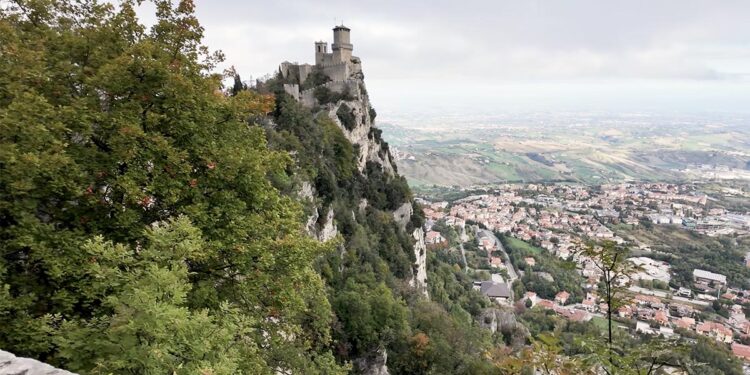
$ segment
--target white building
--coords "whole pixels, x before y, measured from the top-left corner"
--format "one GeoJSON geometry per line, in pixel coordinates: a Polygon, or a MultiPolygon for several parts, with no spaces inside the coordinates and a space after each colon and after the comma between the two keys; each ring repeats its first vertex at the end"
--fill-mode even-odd
{"type": "Polygon", "coordinates": [[[709,285],[713,283],[714,285],[719,284],[716,286],[723,287],[727,285],[726,276],[708,271],[699,269],[694,269],[693,276],[694,282],[698,284],[709,285]]]}

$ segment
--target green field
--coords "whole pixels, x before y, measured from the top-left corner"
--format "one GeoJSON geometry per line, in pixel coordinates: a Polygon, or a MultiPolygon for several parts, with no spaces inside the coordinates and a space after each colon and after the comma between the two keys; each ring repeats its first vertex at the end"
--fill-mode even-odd
{"type": "Polygon", "coordinates": [[[506,239],[507,243],[512,250],[526,251],[536,255],[540,254],[544,249],[534,246],[524,241],[517,239],[513,237],[507,236],[506,239]]]}
{"type": "Polygon", "coordinates": [[[406,176],[412,186],[438,185],[445,186],[467,186],[503,182],[531,182],[570,181],[592,184],[598,184],[628,180],[653,181],[686,181],[694,178],[681,170],[701,164],[741,169],[749,168],[747,146],[750,142],[750,127],[733,119],[706,126],[707,119],[613,116],[581,119],[572,114],[567,120],[517,119],[522,125],[499,124],[495,127],[474,128],[468,115],[467,123],[433,130],[427,128],[407,129],[391,124],[382,125],[385,140],[411,155],[411,159],[397,160],[399,171],[406,176]]]}

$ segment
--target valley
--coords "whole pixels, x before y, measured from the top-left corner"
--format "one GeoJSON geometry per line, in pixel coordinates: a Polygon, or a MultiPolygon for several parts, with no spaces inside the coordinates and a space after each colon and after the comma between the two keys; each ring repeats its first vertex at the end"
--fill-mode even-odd
{"type": "Polygon", "coordinates": [[[708,116],[625,114],[620,115],[575,113],[549,114],[536,114],[494,116],[476,115],[467,118],[411,115],[382,121],[380,125],[391,146],[400,171],[406,176],[410,184],[418,189],[430,185],[467,187],[487,183],[538,182],[575,182],[596,184],[629,181],[689,181],[699,179],[728,180],[750,180],[750,131],[747,126],[750,119],[740,116],[708,116]]]}

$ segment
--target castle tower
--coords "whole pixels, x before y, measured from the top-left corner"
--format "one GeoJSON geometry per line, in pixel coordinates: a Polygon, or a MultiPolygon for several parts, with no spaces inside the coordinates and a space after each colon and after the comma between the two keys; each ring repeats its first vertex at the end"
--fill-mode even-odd
{"type": "Polygon", "coordinates": [[[325,61],[325,57],[327,53],[327,46],[328,46],[327,42],[321,41],[317,41],[319,42],[315,42],[315,64],[318,65],[322,65],[325,61]]]}
{"type": "Polygon", "coordinates": [[[334,43],[332,44],[333,58],[334,62],[350,62],[352,55],[353,46],[350,42],[350,29],[342,25],[333,28],[334,34],[334,43]]]}

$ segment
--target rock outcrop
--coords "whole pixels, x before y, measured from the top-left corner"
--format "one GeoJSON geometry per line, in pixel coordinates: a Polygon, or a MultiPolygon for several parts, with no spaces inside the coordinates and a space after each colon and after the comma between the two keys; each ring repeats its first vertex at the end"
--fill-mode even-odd
{"type": "Polygon", "coordinates": [[[399,224],[402,230],[405,230],[408,223],[411,219],[413,212],[413,207],[411,202],[406,202],[393,212],[393,216],[395,221],[399,224]]]}
{"type": "Polygon", "coordinates": [[[16,357],[14,354],[0,350],[0,375],[77,375],[73,373],[65,370],[58,369],[49,365],[33,359],[20,357],[16,357]]]}
{"type": "MultiPolygon", "coordinates": [[[[388,181],[399,177],[387,144],[381,137],[381,131],[373,125],[376,114],[371,105],[364,81],[360,58],[351,55],[353,47],[350,42],[349,29],[338,25],[334,30],[333,52],[329,53],[325,42],[315,42],[316,59],[315,65],[282,63],[279,70],[280,76],[287,81],[283,87],[285,92],[304,106],[313,110],[316,116],[325,115],[341,130],[344,136],[354,147],[357,154],[356,167],[365,179],[372,178],[374,168],[380,169],[377,178],[384,178],[388,181]],[[314,79],[313,84],[305,80],[314,79]]],[[[422,228],[413,229],[409,226],[413,213],[412,201],[388,202],[393,207],[400,204],[392,213],[394,220],[405,234],[411,234],[414,240],[413,248],[415,259],[409,284],[428,297],[427,282],[425,233],[422,228]]],[[[320,241],[326,241],[338,236],[333,209],[329,208],[326,215],[316,207],[307,222],[308,233],[320,241]]],[[[388,375],[387,354],[383,348],[353,361],[358,373],[369,375],[388,375]]],[[[369,202],[365,199],[360,199],[356,206],[351,208],[352,221],[358,220],[355,211],[365,215],[369,202]]],[[[308,184],[304,184],[299,196],[315,201],[316,191],[308,184]]],[[[345,249],[341,246],[342,258],[345,249]]],[[[344,215],[340,210],[337,215],[344,215]]]]}
{"type": "Polygon", "coordinates": [[[515,313],[511,309],[489,308],[483,311],[479,319],[480,326],[491,331],[493,333],[500,332],[503,336],[508,338],[511,346],[515,348],[519,348],[525,344],[530,335],[529,331],[524,325],[517,321],[515,313]]]}
{"type": "Polygon", "coordinates": [[[410,285],[420,290],[427,297],[429,297],[427,289],[427,272],[426,267],[427,255],[424,232],[422,228],[418,228],[412,233],[415,240],[414,251],[416,260],[414,274],[410,285]]]}
{"type": "MultiPolygon", "coordinates": [[[[428,296],[426,280],[427,280],[426,259],[426,251],[425,234],[422,228],[417,228],[412,232],[412,236],[415,240],[414,247],[415,262],[413,271],[413,275],[410,281],[410,285],[420,290],[426,296],[428,296]]],[[[401,230],[406,230],[407,226],[413,215],[413,206],[411,202],[407,202],[402,205],[392,213],[395,221],[399,224],[401,230]]]]}
{"type": "MultiPolygon", "coordinates": [[[[385,148],[381,139],[377,135],[378,131],[374,130],[373,123],[369,110],[370,108],[369,99],[366,91],[360,94],[353,100],[347,101],[341,100],[328,108],[328,116],[339,126],[346,137],[352,144],[357,146],[359,150],[358,169],[363,172],[368,162],[372,162],[380,166],[385,173],[392,176],[395,175],[395,168],[390,154],[385,148]],[[337,115],[343,106],[347,106],[343,109],[352,113],[354,120],[354,126],[345,126],[337,115]]],[[[364,86],[364,81],[359,83],[364,86]]]]}
{"type": "Polygon", "coordinates": [[[334,212],[332,208],[330,208],[326,216],[325,221],[318,235],[318,240],[324,242],[334,238],[338,234],[338,230],[336,225],[334,221],[334,212]]]}
{"type": "Polygon", "coordinates": [[[366,375],[390,375],[387,365],[387,351],[384,349],[380,349],[374,356],[366,358],[360,358],[354,361],[359,374],[366,375]]]}

